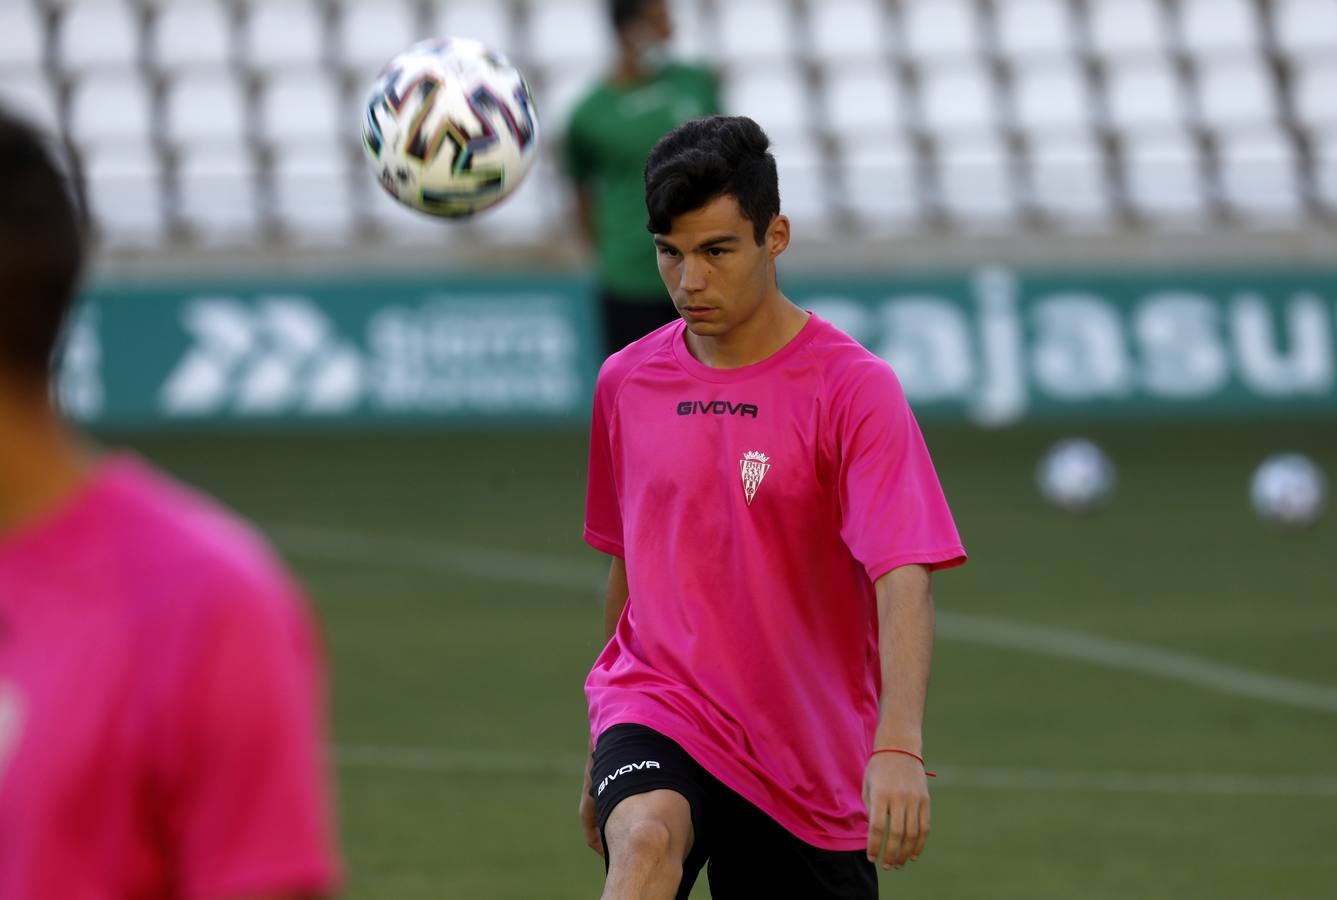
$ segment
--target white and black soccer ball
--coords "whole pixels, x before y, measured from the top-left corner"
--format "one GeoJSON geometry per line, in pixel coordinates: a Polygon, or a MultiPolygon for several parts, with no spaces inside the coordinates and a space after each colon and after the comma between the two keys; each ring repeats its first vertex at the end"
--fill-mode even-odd
{"type": "Polygon", "coordinates": [[[1254,471],[1250,486],[1250,497],[1253,508],[1258,516],[1266,521],[1285,526],[1306,526],[1318,520],[1325,508],[1327,488],[1325,475],[1319,467],[1306,456],[1296,453],[1270,455],[1254,471]]]}
{"type": "Polygon", "coordinates": [[[1113,493],[1116,479],[1114,465],[1101,448],[1090,440],[1079,438],[1069,438],[1058,442],[1049,449],[1039,462],[1036,471],[1037,486],[1042,496],[1050,503],[1065,510],[1080,511],[1096,508],[1109,500],[1113,493]]]}
{"type": "Polygon", "coordinates": [[[420,42],[394,58],[380,73],[364,104],[361,128],[363,148],[377,178],[386,191],[405,205],[429,214],[451,218],[465,217],[498,203],[516,189],[533,166],[538,154],[540,125],[525,77],[501,54],[476,40],[444,38],[420,42]]]}

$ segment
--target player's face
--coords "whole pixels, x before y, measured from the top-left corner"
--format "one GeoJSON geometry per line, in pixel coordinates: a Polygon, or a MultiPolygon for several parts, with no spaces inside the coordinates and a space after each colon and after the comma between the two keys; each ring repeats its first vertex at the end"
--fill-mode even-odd
{"type": "Polygon", "coordinates": [[[693,334],[720,338],[750,320],[775,291],[773,262],[789,243],[789,221],[783,216],[774,217],[760,246],[756,242],[752,223],[744,217],[734,196],[723,194],[697,209],[674,218],[670,233],[654,235],[660,274],[677,310],[693,334]]]}

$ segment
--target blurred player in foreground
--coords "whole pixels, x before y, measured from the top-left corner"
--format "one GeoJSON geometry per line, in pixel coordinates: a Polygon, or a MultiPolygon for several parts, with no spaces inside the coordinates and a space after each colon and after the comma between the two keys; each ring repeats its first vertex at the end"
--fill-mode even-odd
{"type": "Polygon", "coordinates": [[[322,678],[318,647],[299,592],[256,535],[232,515],[129,455],[95,456],[85,449],[53,408],[50,372],[54,349],[85,259],[84,216],[38,134],[0,109],[0,900],[72,900],[76,898],[289,898],[325,896],[338,879],[325,777],[322,678]]]}
{"type": "Polygon", "coordinates": [[[642,231],[644,216],[642,169],[645,158],[658,139],[684,120],[719,112],[718,78],[707,68],[669,61],[667,49],[673,31],[666,0],[609,0],[609,13],[619,49],[612,68],[577,105],[566,128],[565,167],[574,185],[580,223],[597,256],[598,297],[607,352],[612,353],[669,321],[673,310],[663,302],[662,289],[642,231]]]}
{"type": "Polygon", "coordinates": [[[645,167],[645,195],[661,277],[681,318],[610,357],[599,374],[594,400],[585,538],[612,557],[605,618],[609,640],[586,682],[594,747],[580,806],[587,842],[607,860],[606,898],[686,898],[704,863],[716,900],[760,897],[875,898],[877,861],[898,868],[921,853],[929,828],[929,798],[923,765],[922,722],[934,632],[930,571],[963,563],[966,556],[918,427],[891,368],[840,331],[791,303],[776,285],[776,260],[790,242],[790,223],[780,212],[775,163],[765,134],[751,119],[715,117],[685,123],[656,144],[645,167]]]}

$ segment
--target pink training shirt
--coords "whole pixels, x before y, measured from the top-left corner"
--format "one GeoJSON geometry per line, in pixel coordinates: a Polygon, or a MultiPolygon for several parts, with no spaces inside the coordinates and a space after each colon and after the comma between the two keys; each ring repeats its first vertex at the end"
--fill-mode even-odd
{"type": "Polygon", "coordinates": [[[798,335],[769,359],[740,369],[715,369],[698,362],[686,348],[683,322],[669,324],[609,358],[600,372],[594,398],[585,538],[594,548],[626,560],[630,596],[614,635],[597,660],[586,684],[593,736],[623,722],[645,725],[675,740],[704,768],[805,842],[829,850],[856,850],[866,845],[867,817],[861,798],[863,775],[876,725],[880,685],[874,580],[897,567],[915,563],[944,568],[962,563],[966,556],[919,429],[891,367],[834,327],[813,315],[798,335]]]}
{"type": "Polygon", "coordinates": [[[282,569],[256,537],[232,516],[129,456],[106,460],[78,495],[45,523],[0,541],[0,900],[119,900],[123,898],[216,898],[285,891],[329,892],[337,881],[323,754],[322,666],[305,606],[282,569]]]}

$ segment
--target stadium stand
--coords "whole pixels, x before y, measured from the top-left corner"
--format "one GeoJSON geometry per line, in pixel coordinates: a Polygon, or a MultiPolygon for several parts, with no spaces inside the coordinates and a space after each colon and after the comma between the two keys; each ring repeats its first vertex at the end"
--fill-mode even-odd
{"type": "MultiPolygon", "coordinates": [[[[754,116],[773,132],[789,210],[827,235],[1046,233],[1075,229],[1115,235],[1241,227],[1261,236],[1328,225],[1337,204],[1337,0],[672,0],[679,50],[711,61],[722,73],[728,109],[754,116]]],[[[500,48],[523,67],[536,94],[548,146],[555,151],[565,117],[610,53],[602,0],[268,0],[11,0],[0,5],[0,97],[64,137],[85,162],[101,226],[112,247],[175,249],[187,244],[337,246],[342,242],[429,244],[444,240],[441,227],[387,205],[361,165],[356,122],[361,100],[384,61],[417,38],[438,34],[470,35],[500,48]]],[[[451,233],[512,246],[554,242],[569,208],[552,152],[526,189],[501,208],[451,233]]]]}

